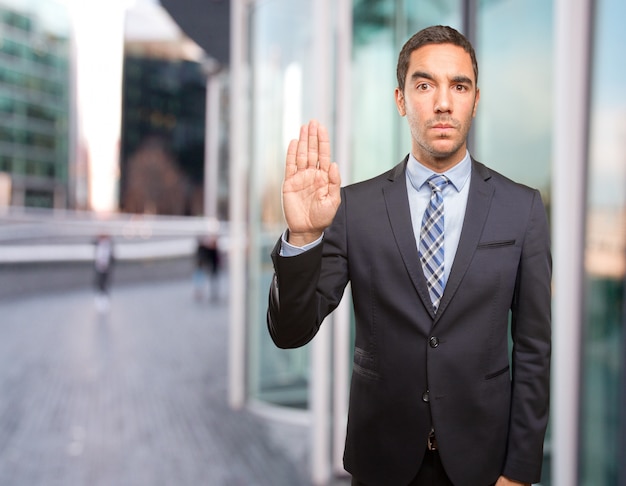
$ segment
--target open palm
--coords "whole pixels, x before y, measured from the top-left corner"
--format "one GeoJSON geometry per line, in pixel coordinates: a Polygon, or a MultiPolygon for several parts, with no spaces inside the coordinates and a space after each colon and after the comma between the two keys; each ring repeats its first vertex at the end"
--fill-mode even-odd
{"type": "Polygon", "coordinates": [[[340,203],[340,177],[337,164],[330,162],[330,144],[327,129],[314,120],[301,127],[299,140],[292,140],[289,145],[286,160],[285,176],[283,184],[283,207],[289,231],[289,242],[300,247],[317,239],[332,221],[340,203]]]}

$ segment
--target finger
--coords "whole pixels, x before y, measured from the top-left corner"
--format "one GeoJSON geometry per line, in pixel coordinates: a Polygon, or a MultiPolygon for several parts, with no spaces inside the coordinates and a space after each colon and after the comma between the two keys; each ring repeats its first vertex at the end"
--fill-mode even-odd
{"type": "Polygon", "coordinates": [[[315,120],[311,120],[309,124],[308,131],[308,168],[317,168],[319,164],[319,138],[318,133],[319,123],[315,120]]]}
{"type": "Polygon", "coordinates": [[[308,125],[302,125],[300,129],[300,134],[299,139],[297,144],[296,163],[297,169],[305,169],[307,166],[308,144],[309,129],[308,125]]]}
{"type": "Polygon", "coordinates": [[[341,181],[340,172],[337,163],[331,163],[329,167],[328,174],[328,181],[329,181],[327,194],[330,199],[335,207],[338,207],[341,201],[341,181]]]}
{"type": "Polygon", "coordinates": [[[324,125],[319,125],[318,130],[318,148],[319,152],[318,156],[319,162],[319,167],[321,170],[328,171],[331,163],[331,150],[329,137],[327,129],[324,125]]]}
{"type": "Polygon", "coordinates": [[[338,196],[340,191],[341,183],[341,178],[339,168],[336,163],[332,163],[329,167],[328,175],[329,185],[329,192],[333,196],[338,196]]]}
{"type": "Polygon", "coordinates": [[[285,176],[286,178],[297,172],[296,158],[297,156],[298,140],[294,139],[290,141],[287,151],[285,170],[285,176]]]}

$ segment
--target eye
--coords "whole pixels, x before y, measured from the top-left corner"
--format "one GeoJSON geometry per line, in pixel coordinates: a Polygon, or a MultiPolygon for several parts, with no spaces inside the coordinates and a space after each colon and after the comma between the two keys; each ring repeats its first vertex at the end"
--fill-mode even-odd
{"type": "Polygon", "coordinates": [[[426,91],[429,87],[428,83],[424,83],[426,82],[422,83],[419,83],[416,87],[417,90],[420,91],[426,91]]]}
{"type": "Polygon", "coordinates": [[[460,84],[456,85],[455,84],[454,89],[458,92],[464,92],[468,90],[467,86],[460,84]]]}

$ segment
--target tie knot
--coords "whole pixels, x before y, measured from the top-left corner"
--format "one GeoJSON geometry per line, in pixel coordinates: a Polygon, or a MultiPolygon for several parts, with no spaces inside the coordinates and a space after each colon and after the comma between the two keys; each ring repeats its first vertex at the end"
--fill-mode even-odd
{"type": "Polygon", "coordinates": [[[441,192],[442,188],[450,181],[446,176],[438,174],[433,174],[427,181],[432,191],[441,192]]]}

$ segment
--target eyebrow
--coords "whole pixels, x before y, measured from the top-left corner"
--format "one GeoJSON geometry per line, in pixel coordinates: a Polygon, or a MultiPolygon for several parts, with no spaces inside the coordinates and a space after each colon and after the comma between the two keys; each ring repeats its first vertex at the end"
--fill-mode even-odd
{"type": "MultiPolygon", "coordinates": [[[[435,80],[434,76],[428,72],[422,71],[416,71],[411,74],[411,82],[421,78],[426,79],[433,81],[435,80]]],[[[464,75],[457,75],[452,77],[452,82],[454,83],[467,84],[473,87],[473,81],[468,77],[464,75]]]]}
{"type": "Polygon", "coordinates": [[[473,86],[473,81],[468,77],[464,75],[457,75],[452,78],[452,81],[456,83],[465,84],[469,84],[467,85],[473,86]]]}
{"type": "Polygon", "coordinates": [[[434,80],[434,78],[430,73],[422,71],[416,71],[412,73],[411,77],[411,81],[415,81],[417,79],[422,78],[430,80],[434,80]]]}

